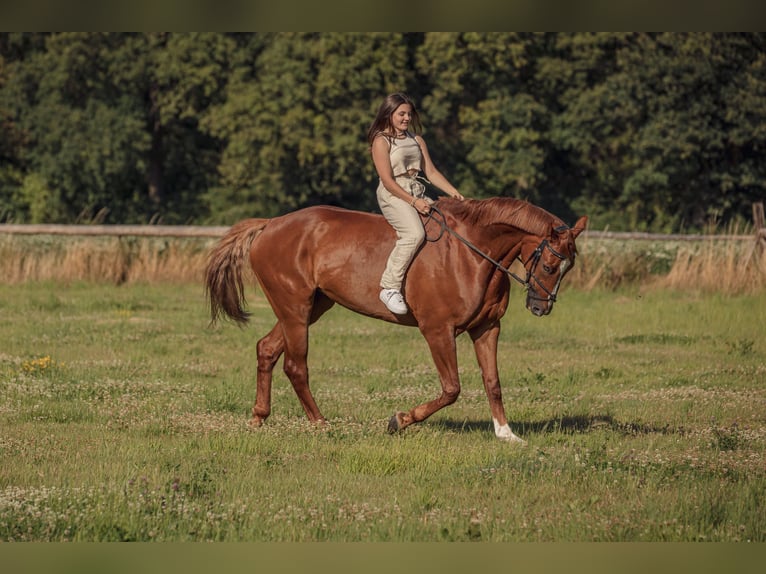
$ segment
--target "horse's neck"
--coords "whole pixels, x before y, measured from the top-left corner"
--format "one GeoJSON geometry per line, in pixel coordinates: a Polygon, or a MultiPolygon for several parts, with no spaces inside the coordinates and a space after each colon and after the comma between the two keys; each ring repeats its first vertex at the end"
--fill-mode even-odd
{"type": "Polygon", "coordinates": [[[484,253],[496,260],[510,262],[517,256],[525,239],[531,236],[529,232],[517,227],[503,223],[485,224],[473,223],[466,221],[460,221],[456,226],[456,231],[468,241],[484,253]]]}
{"type": "Polygon", "coordinates": [[[490,248],[496,255],[498,260],[507,267],[520,253],[524,241],[531,237],[531,234],[519,228],[495,225],[489,227],[495,227],[495,238],[490,242],[491,246],[490,248]]]}
{"type": "Polygon", "coordinates": [[[539,242],[544,236],[543,230],[548,229],[551,223],[550,214],[526,202],[508,198],[503,201],[486,200],[481,206],[481,211],[476,218],[455,216],[459,226],[468,237],[473,237],[473,242],[498,260],[502,259],[510,263],[519,253],[525,241],[539,242]]]}

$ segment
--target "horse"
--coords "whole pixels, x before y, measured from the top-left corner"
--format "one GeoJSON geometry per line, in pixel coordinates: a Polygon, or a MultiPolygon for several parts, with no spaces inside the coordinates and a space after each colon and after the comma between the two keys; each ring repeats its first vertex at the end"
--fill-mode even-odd
{"type": "Polygon", "coordinates": [[[418,328],[429,347],[441,386],[441,393],[434,399],[393,415],[388,422],[388,432],[397,433],[456,401],[460,392],[456,347],[456,336],[467,332],[472,340],[489,404],[496,437],[506,442],[525,443],[510,429],[503,404],[497,362],[500,321],[507,309],[512,278],[526,288],[526,308],[539,318],[551,313],[563,278],[572,268],[577,254],[575,239],[587,226],[587,216],[581,217],[571,229],[559,218],[527,201],[501,196],[482,200],[442,198],[433,203],[430,215],[423,217],[427,238],[407,271],[403,291],[410,311],[405,315],[393,315],[378,298],[379,281],[395,239],[395,232],[381,215],[329,206],[312,206],[272,218],[248,218],[233,225],[209,252],[205,278],[205,292],[210,306],[211,326],[222,316],[242,326],[248,321],[243,273],[246,260],[277,319],[272,329],[257,342],[257,387],[250,425],[258,428],[271,413],[272,372],[279,358],[284,355],[283,368],[310,422],[327,425],[310,391],[308,369],[309,327],[337,303],[357,313],[396,324],[418,328]],[[527,275],[523,279],[508,269],[517,258],[523,263],[527,275]]]}

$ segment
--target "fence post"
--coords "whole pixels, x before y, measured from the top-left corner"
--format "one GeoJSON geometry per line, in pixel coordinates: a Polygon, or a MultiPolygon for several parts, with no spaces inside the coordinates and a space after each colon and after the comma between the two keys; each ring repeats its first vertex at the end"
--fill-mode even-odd
{"type": "Polygon", "coordinates": [[[766,249],[766,226],[764,214],[764,202],[758,202],[753,204],[752,209],[753,213],[754,231],[755,234],[754,243],[747,261],[754,256],[760,257],[766,249]]]}

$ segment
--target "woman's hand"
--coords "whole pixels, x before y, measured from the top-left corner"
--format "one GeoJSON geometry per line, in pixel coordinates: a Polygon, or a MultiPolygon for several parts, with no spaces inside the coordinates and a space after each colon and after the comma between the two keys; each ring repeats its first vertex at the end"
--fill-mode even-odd
{"type": "Polygon", "coordinates": [[[429,203],[423,199],[419,198],[415,198],[412,202],[412,206],[422,215],[427,215],[431,212],[431,207],[429,203]]]}

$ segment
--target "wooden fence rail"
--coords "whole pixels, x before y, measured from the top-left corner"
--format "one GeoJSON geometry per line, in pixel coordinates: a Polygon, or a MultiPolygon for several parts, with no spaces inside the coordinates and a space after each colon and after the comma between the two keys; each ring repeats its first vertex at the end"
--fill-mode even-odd
{"type": "MultiPolygon", "coordinates": [[[[53,224],[0,224],[0,234],[33,235],[103,236],[120,237],[124,236],[141,237],[168,237],[213,238],[221,237],[229,228],[228,226],[185,226],[147,225],[75,225],[53,224]]],[[[659,241],[708,241],[712,240],[739,241],[755,241],[756,246],[761,247],[766,243],[766,228],[764,222],[764,202],[755,202],[753,206],[754,234],[740,235],[667,234],[632,232],[586,231],[584,236],[596,239],[642,240],[659,241]]]]}
{"type": "Polygon", "coordinates": [[[214,238],[222,236],[230,227],[225,226],[177,226],[155,225],[74,225],[52,224],[0,224],[0,234],[27,235],[63,235],[67,236],[142,237],[214,238]]]}

